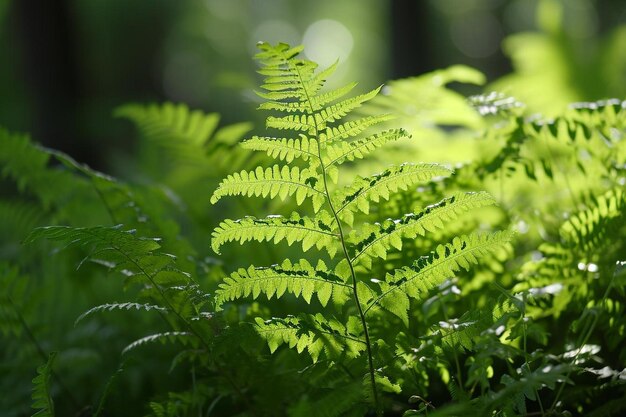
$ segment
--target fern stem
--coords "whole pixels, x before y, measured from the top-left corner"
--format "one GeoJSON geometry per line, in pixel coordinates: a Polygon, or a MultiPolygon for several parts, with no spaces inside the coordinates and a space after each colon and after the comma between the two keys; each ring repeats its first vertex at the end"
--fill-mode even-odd
{"type": "MultiPolygon", "coordinates": [[[[375,372],[373,362],[373,357],[367,323],[358,295],[356,275],[353,264],[348,252],[344,234],[338,214],[333,205],[329,190],[326,169],[322,156],[322,143],[319,138],[319,126],[316,118],[313,118],[314,124],[314,135],[319,144],[318,149],[318,154],[322,175],[325,195],[330,209],[335,219],[339,233],[339,237],[344,255],[348,263],[352,279],[352,291],[364,332],[368,358],[369,371],[375,410],[378,416],[382,416],[382,409],[380,408],[377,390],[375,382],[375,372]]],[[[295,64],[294,69],[298,77],[306,98],[306,102],[311,112],[314,113],[311,97],[298,66],[295,64]]],[[[289,64],[286,58],[285,63],[289,64]]]]}
{"type": "Polygon", "coordinates": [[[375,383],[375,372],[373,362],[373,357],[367,323],[363,309],[362,309],[358,294],[356,275],[353,264],[348,252],[343,230],[338,215],[333,206],[328,189],[326,173],[320,154],[320,160],[325,191],[330,209],[333,214],[338,227],[341,244],[344,255],[348,263],[352,280],[352,289],[355,302],[357,307],[364,332],[367,351],[370,379],[372,386],[372,390],[376,411],[378,415],[383,415],[380,411],[377,389],[375,383]]]}
{"type": "MultiPolygon", "coordinates": [[[[352,283],[352,291],[364,332],[366,346],[367,350],[370,379],[372,387],[372,392],[377,415],[383,415],[380,411],[377,388],[375,382],[375,372],[373,362],[373,356],[367,323],[363,309],[362,309],[358,294],[356,273],[355,272],[351,257],[349,255],[342,226],[338,214],[333,205],[328,186],[326,168],[323,162],[321,154],[321,145],[318,149],[320,165],[322,172],[323,183],[327,201],[330,209],[335,219],[338,228],[340,240],[344,256],[348,263],[351,275],[352,283]]],[[[317,135],[317,122],[316,124],[316,137],[317,135]]]]}

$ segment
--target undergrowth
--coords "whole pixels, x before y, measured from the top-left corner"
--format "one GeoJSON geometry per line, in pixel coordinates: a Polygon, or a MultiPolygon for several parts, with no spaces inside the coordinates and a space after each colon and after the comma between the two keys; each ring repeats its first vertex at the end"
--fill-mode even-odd
{"type": "Polygon", "coordinates": [[[444,86],[449,82],[484,83],[484,77],[472,69],[456,67],[356,94],[356,82],[333,90],[323,89],[338,64],[325,68],[301,57],[302,47],[261,43],[257,59],[264,79],[259,96],[269,132],[250,135],[251,123],[219,127],[219,117],[172,103],[121,106],[114,115],[134,122],[141,135],[141,157],[124,171],[132,178],[126,182],[96,171],[57,151],[41,147],[24,135],[0,129],[0,161],[3,189],[0,195],[0,332],[4,374],[0,407],[8,417],[29,414],[29,403],[37,415],[262,416],[418,415],[439,416],[619,416],[625,411],[625,284],[626,180],[626,102],[617,99],[575,104],[550,119],[532,113],[517,99],[496,92],[465,99],[444,86]],[[230,242],[246,243],[246,250],[222,247],[230,242]]]}

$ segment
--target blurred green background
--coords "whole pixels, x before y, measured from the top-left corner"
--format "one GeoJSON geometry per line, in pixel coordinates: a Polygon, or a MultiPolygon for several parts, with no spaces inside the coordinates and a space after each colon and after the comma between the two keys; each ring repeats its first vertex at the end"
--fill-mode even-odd
{"type": "MultiPolygon", "coordinates": [[[[484,72],[492,87],[525,101],[531,109],[549,114],[574,101],[624,97],[626,89],[626,3],[622,0],[422,0],[293,0],[81,0],[0,0],[0,124],[11,130],[30,132],[36,140],[65,152],[97,168],[115,172],[117,156],[133,152],[132,130],[126,123],[111,118],[112,109],[126,102],[171,101],[188,103],[191,107],[221,113],[224,123],[256,120],[253,89],[257,82],[251,57],[258,40],[304,43],[309,58],[325,65],[339,58],[342,63],[335,83],[358,79],[362,89],[371,88],[390,79],[412,76],[456,64],[466,64],[484,72]]],[[[467,86],[463,93],[478,92],[467,86]]]]}

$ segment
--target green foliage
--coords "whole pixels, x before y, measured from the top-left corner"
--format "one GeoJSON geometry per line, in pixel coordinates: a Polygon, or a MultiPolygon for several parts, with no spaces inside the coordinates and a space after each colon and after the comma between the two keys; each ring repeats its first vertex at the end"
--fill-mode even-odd
{"type": "Polygon", "coordinates": [[[440,247],[409,270],[397,269],[387,275],[377,288],[368,286],[363,279],[371,269],[373,258],[387,258],[388,252],[401,250],[403,239],[414,239],[440,228],[463,213],[494,203],[494,199],[486,193],[460,193],[398,219],[374,224],[355,222],[355,212],[369,213],[370,207],[409,187],[452,174],[451,170],[437,164],[405,164],[393,166],[378,174],[368,177],[357,177],[349,184],[330,191],[331,184],[338,182],[340,165],[345,162],[363,158],[387,142],[408,136],[403,130],[397,129],[360,136],[375,125],[391,119],[387,114],[348,119],[359,106],[375,97],[380,89],[350,98],[344,98],[354,85],[322,94],[323,83],[335,71],[335,66],[316,72],[317,64],[298,57],[303,48],[260,43],[257,58],[262,66],[259,72],[266,77],[261,97],[267,100],[260,108],[289,114],[281,117],[269,116],[266,123],[268,128],[293,131],[300,137],[276,139],[253,137],[247,146],[289,163],[301,158],[306,167],[280,165],[227,176],[214,193],[211,201],[216,202],[224,195],[286,197],[294,194],[299,207],[307,199],[312,201],[314,216],[293,212],[289,218],[273,215],[261,219],[250,217],[222,222],[212,235],[212,246],[216,253],[228,241],[248,242],[252,240],[294,243],[300,242],[305,253],[314,246],[332,258],[339,252],[344,256],[329,269],[320,259],[315,268],[305,259],[295,264],[287,260],[273,267],[240,269],[224,281],[217,293],[218,308],[226,301],[250,296],[255,299],[263,292],[269,299],[291,293],[309,303],[314,292],[325,309],[322,313],[266,319],[256,317],[255,322],[257,333],[267,341],[272,353],[284,344],[300,353],[307,351],[315,364],[323,353],[329,360],[357,359],[366,351],[369,374],[365,373],[365,398],[370,398],[376,410],[380,409],[379,391],[394,386],[387,376],[374,369],[373,343],[369,335],[366,313],[374,306],[380,305],[400,317],[408,327],[409,297],[422,297],[450,277],[462,267],[466,269],[480,257],[505,244],[511,236],[505,233],[455,238],[451,244],[440,247]],[[333,316],[327,305],[332,296],[338,317],[333,316]],[[340,314],[345,305],[353,312],[348,315],[340,314]],[[357,305],[349,305],[352,298],[357,305]]]}
{"type": "Polygon", "coordinates": [[[328,91],[323,87],[338,65],[323,69],[301,56],[301,47],[260,44],[261,110],[272,112],[266,123],[271,132],[240,141],[252,127],[247,122],[218,128],[219,117],[176,104],[124,105],[115,115],[133,121],[140,133],[139,159],[121,174],[135,179],[127,182],[93,170],[62,153],[39,146],[24,135],[0,130],[0,288],[0,352],[2,364],[0,407],[9,416],[27,415],[30,392],[37,415],[85,415],[93,405],[95,415],[195,416],[200,415],[362,416],[367,414],[444,416],[619,415],[623,411],[626,328],[625,241],[626,107],[622,98],[575,104],[543,117],[514,97],[496,92],[465,99],[445,86],[450,82],[485,83],[481,73],[464,67],[453,67],[354,95],[356,82],[328,91]],[[230,242],[246,243],[248,251],[223,250],[230,242]],[[53,372],[51,351],[58,351],[53,372]],[[416,157],[426,162],[403,162],[416,157]]]}
{"type": "Polygon", "coordinates": [[[37,376],[33,379],[32,408],[38,411],[32,416],[51,417],[55,417],[54,404],[50,392],[50,381],[52,373],[52,368],[56,353],[51,353],[47,362],[37,368],[37,376]]]}

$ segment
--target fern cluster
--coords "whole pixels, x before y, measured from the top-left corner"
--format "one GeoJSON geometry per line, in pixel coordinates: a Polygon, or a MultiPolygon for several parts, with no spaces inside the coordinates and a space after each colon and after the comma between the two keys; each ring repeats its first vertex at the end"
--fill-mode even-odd
{"type": "Polygon", "coordinates": [[[310,203],[308,214],[293,213],[289,216],[274,215],[223,221],[212,234],[212,247],[218,253],[224,243],[232,241],[243,243],[250,241],[299,243],[310,259],[280,261],[279,265],[241,269],[225,279],[216,292],[217,308],[227,301],[245,297],[255,298],[264,293],[268,299],[290,293],[310,303],[314,293],[322,308],[319,313],[268,319],[257,318],[254,325],[259,335],[266,340],[273,353],[281,344],[309,354],[314,362],[322,356],[332,360],[366,357],[365,397],[371,398],[376,409],[380,410],[380,391],[393,388],[373,352],[377,341],[373,315],[382,315],[381,308],[398,316],[408,326],[409,298],[422,299],[432,290],[462,269],[469,269],[481,256],[502,246],[511,238],[508,232],[489,234],[480,233],[457,237],[416,261],[412,266],[394,270],[372,285],[370,271],[373,262],[401,249],[404,240],[411,240],[441,228],[463,213],[495,202],[487,193],[460,193],[417,211],[378,224],[359,221],[358,213],[368,213],[370,204],[389,199],[393,194],[433,179],[452,175],[451,169],[435,164],[405,164],[392,166],[370,177],[355,177],[351,183],[341,176],[340,167],[344,162],[365,157],[386,143],[410,137],[402,128],[372,133],[370,128],[391,119],[388,114],[349,118],[358,107],[375,96],[381,88],[346,99],[354,84],[326,92],[322,88],[327,78],[335,71],[336,64],[318,72],[316,63],[298,57],[303,48],[261,43],[256,58],[261,64],[259,72],[266,78],[259,96],[266,100],[259,109],[277,111],[280,115],[267,117],[267,127],[294,133],[291,137],[254,137],[242,143],[246,148],[264,152],[283,163],[267,168],[260,167],[230,175],[220,183],[211,200],[215,202],[227,195],[293,198],[300,207],[310,203]],[[314,246],[318,252],[315,268],[308,254],[314,246]],[[349,185],[337,186],[339,177],[349,185]]]}
{"type": "Polygon", "coordinates": [[[75,414],[92,404],[94,416],[133,414],[156,416],[219,415],[362,416],[372,412],[421,416],[618,415],[626,408],[623,380],[626,302],[623,291],[626,198],[624,193],[626,108],[622,99],[575,104],[551,119],[529,113],[524,104],[499,92],[465,99],[443,87],[449,81],[484,83],[480,72],[457,66],[351,96],[355,82],[329,92],[323,86],[338,65],[323,69],[301,57],[302,47],[261,44],[259,72],[264,76],[259,109],[270,112],[267,135],[255,135],[234,146],[251,125],[244,123],[217,129],[219,117],[176,104],[121,106],[115,115],[132,121],[143,135],[137,181],[124,182],[89,168],[60,152],[38,146],[25,135],[0,130],[0,166],[4,188],[0,201],[0,332],[2,357],[10,364],[0,400],[2,407],[24,415],[29,396],[38,415],[75,414]],[[224,250],[230,242],[251,244],[246,254],[224,250]],[[419,147],[424,163],[400,162],[419,147]],[[511,232],[487,230],[517,228],[521,237],[510,245],[511,232]],[[51,258],[50,247],[68,249],[51,258]],[[435,149],[438,139],[445,139],[445,151],[435,149]],[[59,351],[54,365],[47,352],[59,351]],[[378,111],[400,112],[399,119],[378,111]],[[233,218],[219,222],[226,210],[233,218]],[[197,198],[212,189],[212,198],[197,198]],[[84,381],[102,380],[97,387],[84,381]],[[119,279],[92,279],[110,275],[119,279]]]}

